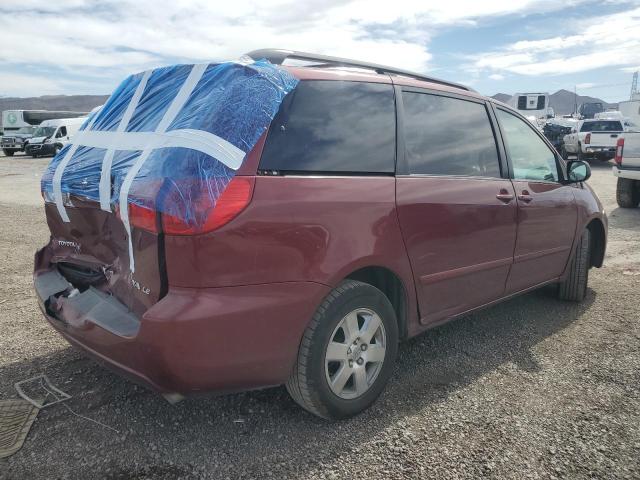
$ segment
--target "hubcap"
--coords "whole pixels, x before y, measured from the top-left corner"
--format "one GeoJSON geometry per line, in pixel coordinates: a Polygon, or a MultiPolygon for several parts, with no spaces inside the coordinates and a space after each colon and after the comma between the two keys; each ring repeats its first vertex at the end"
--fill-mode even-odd
{"type": "Polygon", "coordinates": [[[386,333],[382,322],[378,314],[370,309],[358,308],[345,316],[338,324],[331,335],[325,354],[325,371],[328,384],[333,393],[342,399],[353,399],[361,396],[373,385],[383,365],[386,349],[386,333]]]}

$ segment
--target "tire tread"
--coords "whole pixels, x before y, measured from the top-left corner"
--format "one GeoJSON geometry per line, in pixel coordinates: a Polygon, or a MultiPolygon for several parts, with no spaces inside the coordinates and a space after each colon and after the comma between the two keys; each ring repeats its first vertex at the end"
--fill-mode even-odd
{"type": "Polygon", "coordinates": [[[558,285],[558,297],[563,300],[579,302],[583,300],[586,294],[588,279],[590,244],[591,239],[590,232],[587,228],[581,236],[570,264],[568,277],[558,285]]]}

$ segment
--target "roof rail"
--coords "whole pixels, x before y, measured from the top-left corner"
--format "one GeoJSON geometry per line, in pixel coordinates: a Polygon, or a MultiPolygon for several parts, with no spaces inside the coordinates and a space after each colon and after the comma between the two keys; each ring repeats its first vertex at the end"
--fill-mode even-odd
{"type": "Polygon", "coordinates": [[[282,65],[288,59],[316,62],[330,66],[338,66],[353,67],[373,70],[378,73],[383,74],[392,74],[405,76],[420,80],[447,86],[474,92],[474,90],[469,87],[453,82],[451,82],[409,71],[368,62],[297,51],[281,49],[258,49],[245,54],[255,60],[263,58],[276,65],[282,65]]]}

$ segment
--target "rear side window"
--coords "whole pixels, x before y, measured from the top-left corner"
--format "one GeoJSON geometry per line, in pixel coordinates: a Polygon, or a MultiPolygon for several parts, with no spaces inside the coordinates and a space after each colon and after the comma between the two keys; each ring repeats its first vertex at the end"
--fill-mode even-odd
{"type": "Polygon", "coordinates": [[[302,81],[285,99],[271,125],[260,163],[260,170],[270,170],[304,172],[393,173],[395,169],[395,107],[392,85],[341,81],[302,81]]]}
{"type": "Polygon", "coordinates": [[[410,174],[450,175],[500,177],[500,167],[497,146],[486,108],[483,104],[442,96],[410,92],[403,92],[405,152],[410,174]]]}
{"type": "Polygon", "coordinates": [[[622,131],[622,125],[620,121],[593,121],[591,122],[584,122],[581,128],[581,132],[588,132],[611,131],[622,131]]]}

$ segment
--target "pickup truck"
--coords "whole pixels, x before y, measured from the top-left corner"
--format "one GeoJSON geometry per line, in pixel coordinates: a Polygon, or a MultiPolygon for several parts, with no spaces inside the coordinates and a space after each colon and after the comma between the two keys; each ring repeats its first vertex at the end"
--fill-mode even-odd
{"type": "Polygon", "coordinates": [[[640,132],[627,132],[624,138],[618,139],[616,147],[615,160],[616,165],[613,168],[613,173],[617,178],[617,182],[616,197],[618,205],[623,208],[636,208],[640,203],[640,132]]]}
{"type": "Polygon", "coordinates": [[[27,126],[14,130],[6,131],[0,139],[0,145],[5,156],[13,156],[15,152],[24,151],[28,141],[33,135],[35,127],[31,126],[27,126]]]}
{"type": "Polygon", "coordinates": [[[560,153],[565,159],[572,154],[577,156],[579,160],[594,159],[605,161],[614,158],[618,139],[622,137],[624,131],[623,122],[619,120],[613,120],[596,119],[592,120],[585,120],[579,123],[577,129],[572,130],[572,132],[564,137],[564,143],[560,153]]]}

